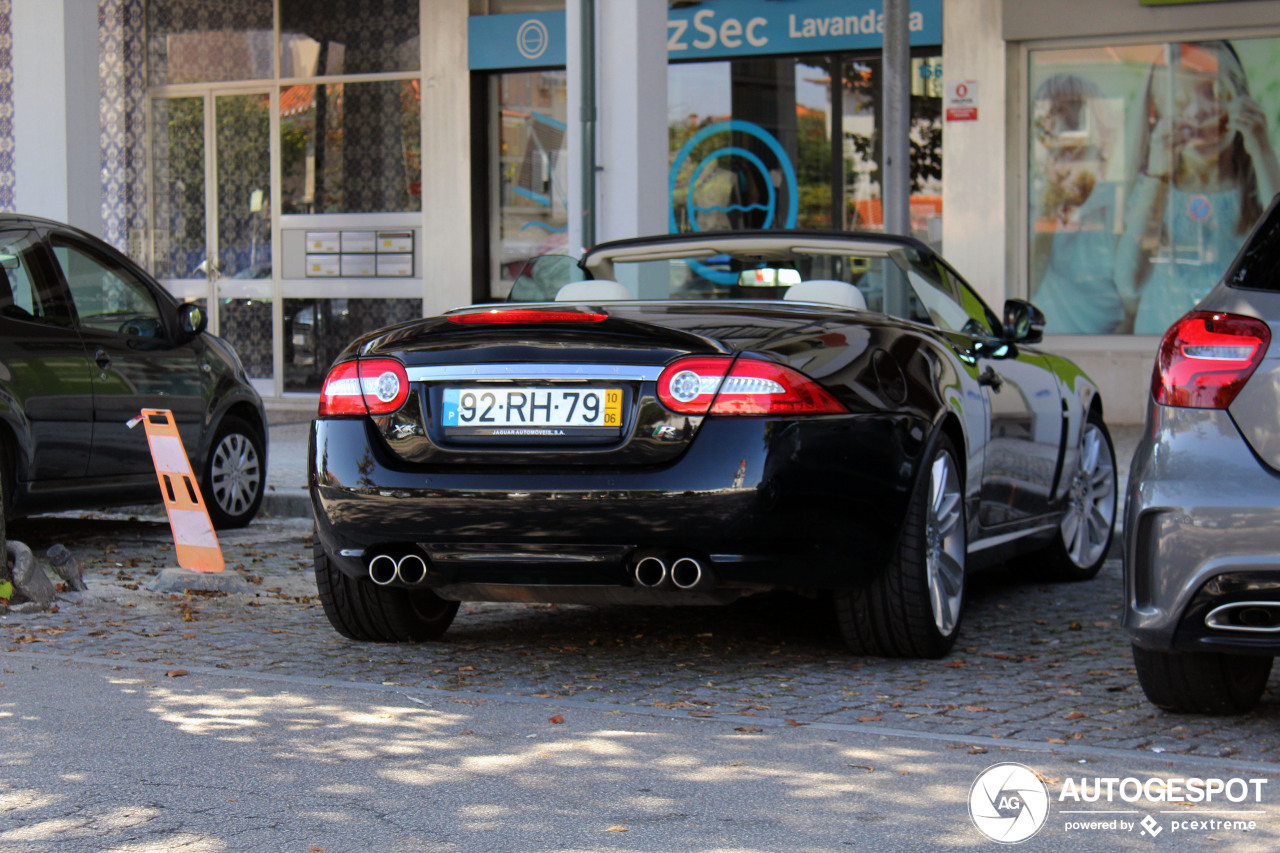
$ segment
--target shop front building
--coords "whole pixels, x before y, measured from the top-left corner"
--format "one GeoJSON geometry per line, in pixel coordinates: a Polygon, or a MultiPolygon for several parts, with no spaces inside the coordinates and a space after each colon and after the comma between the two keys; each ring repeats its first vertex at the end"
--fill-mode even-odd
{"type": "MultiPolygon", "coordinates": [[[[0,208],[70,220],[141,260],[179,298],[205,301],[215,330],[235,344],[260,391],[278,405],[311,406],[329,361],[350,339],[369,329],[473,302],[502,300],[535,256],[578,252],[592,208],[619,202],[582,192],[582,39],[574,36],[587,0],[84,0],[0,0],[0,70],[12,70],[8,92],[0,78],[0,208]],[[65,121],[36,118],[53,104],[65,121]],[[96,69],[81,60],[87,45],[97,54],[96,69]]],[[[1047,312],[1051,347],[1077,357],[1102,384],[1113,421],[1138,421],[1157,336],[1214,282],[1280,184],[1274,141],[1280,133],[1280,5],[1249,0],[1159,6],[1147,1],[913,0],[910,4],[911,232],[945,254],[993,306],[1010,296],[1029,297],[1047,312]]],[[[642,110],[640,132],[666,148],[640,178],[663,196],[654,230],[700,231],[724,228],[881,229],[882,17],[881,0],[705,0],[697,3],[609,0],[665,17],[664,67],[638,60],[631,80],[651,80],[666,101],[642,110]]],[[[602,73],[594,100],[605,146],[621,95],[602,73]]]]}

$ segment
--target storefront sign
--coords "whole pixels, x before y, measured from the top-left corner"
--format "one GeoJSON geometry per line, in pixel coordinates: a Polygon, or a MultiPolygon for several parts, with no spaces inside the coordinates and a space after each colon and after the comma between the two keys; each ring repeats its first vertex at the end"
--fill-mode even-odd
{"type": "MultiPolygon", "coordinates": [[[[881,0],[790,0],[784,4],[773,0],[738,0],[731,4],[700,3],[671,9],[668,14],[667,45],[670,60],[726,58],[754,55],[879,48],[883,42],[884,20],[881,0]]],[[[566,65],[565,12],[476,16],[469,18],[469,66],[472,70],[566,65]]],[[[907,22],[912,45],[940,45],[942,37],[942,0],[912,0],[907,22]]]]}
{"type": "Polygon", "coordinates": [[[977,97],[978,93],[978,82],[973,80],[966,80],[953,82],[947,86],[945,117],[947,121],[969,121],[978,119],[977,97]]]}

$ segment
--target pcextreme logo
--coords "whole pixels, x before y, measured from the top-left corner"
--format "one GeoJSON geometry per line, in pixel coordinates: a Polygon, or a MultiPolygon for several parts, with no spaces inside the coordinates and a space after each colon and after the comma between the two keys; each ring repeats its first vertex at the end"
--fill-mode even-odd
{"type": "Polygon", "coordinates": [[[991,766],[978,775],[970,790],[968,806],[972,823],[985,837],[1004,844],[1017,844],[1038,834],[1048,823],[1054,798],[1049,785],[1057,786],[1056,811],[1064,834],[1076,837],[1092,833],[1135,833],[1153,840],[1168,830],[1167,837],[1226,832],[1248,833],[1256,829],[1267,778],[1151,777],[1084,777],[1048,780],[1025,765],[1008,762],[991,766]]]}

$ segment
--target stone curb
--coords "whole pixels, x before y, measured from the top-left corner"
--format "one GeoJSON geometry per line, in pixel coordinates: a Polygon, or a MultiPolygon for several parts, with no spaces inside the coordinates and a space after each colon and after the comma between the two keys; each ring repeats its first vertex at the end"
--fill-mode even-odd
{"type": "Polygon", "coordinates": [[[269,490],[264,496],[262,506],[262,513],[273,517],[290,518],[311,518],[313,514],[311,500],[308,490],[301,488],[269,490]]]}

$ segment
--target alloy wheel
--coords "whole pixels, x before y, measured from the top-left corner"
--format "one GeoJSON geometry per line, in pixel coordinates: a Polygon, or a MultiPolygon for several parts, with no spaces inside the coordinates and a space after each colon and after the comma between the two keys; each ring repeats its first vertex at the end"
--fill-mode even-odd
{"type": "Polygon", "coordinates": [[[1067,554],[1075,565],[1082,568],[1096,564],[1109,544],[1116,511],[1115,470],[1111,447],[1102,431],[1096,424],[1088,423],[1085,427],[1080,450],[1080,463],[1071,484],[1068,506],[1060,527],[1067,554]]]}
{"type": "Polygon", "coordinates": [[[935,625],[943,636],[951,635],[958,623],[963,602],[966,535],[963,519],[963,498],[959,475],[954,462],[949,454],[940,452],[931,465],[929,501],[926,522],[926,573],[931,607],[935,625]]]}

